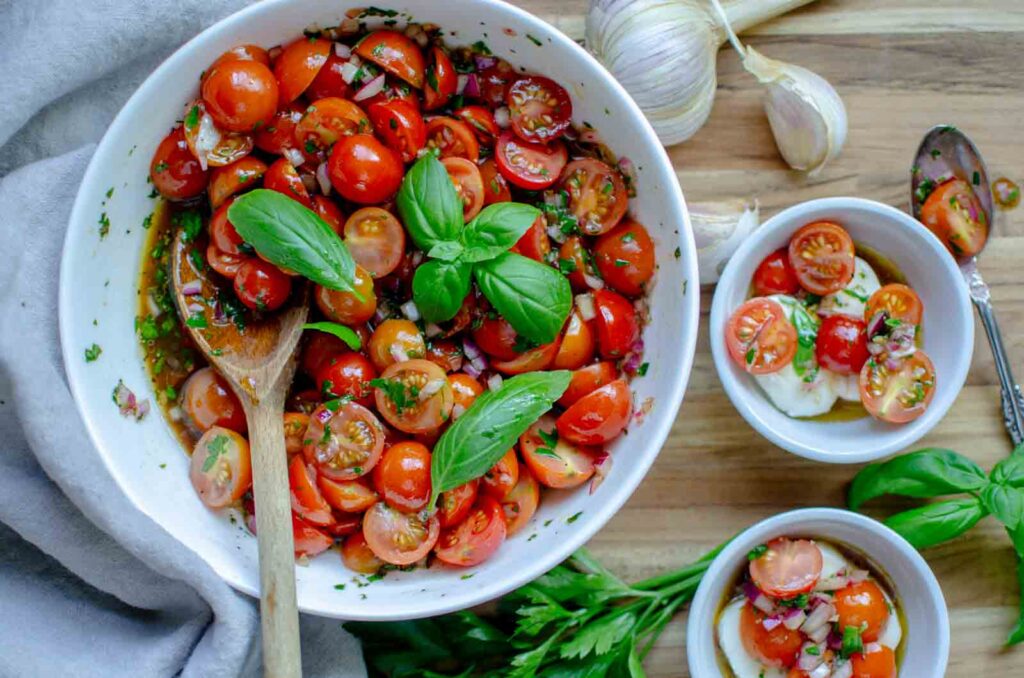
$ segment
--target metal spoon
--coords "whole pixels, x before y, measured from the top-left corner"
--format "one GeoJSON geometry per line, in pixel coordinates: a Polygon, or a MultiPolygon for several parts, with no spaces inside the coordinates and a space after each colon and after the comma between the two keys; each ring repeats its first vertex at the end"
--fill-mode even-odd
{"type": "MultiPolygon", "coordinates": [[[[978,149],[964,133],[949,124],[932,128],[926,135],[919,146],[911,172],[911,206],[913,215],[920,220],[922,204],[927,195],[920,185],[929,181],[936,183],[955,177],[967,182],[972,188],[980,203],[990,227],[993,222],[993,197],[984,161],[978,149]]],[[[1001,386],[1001,400],[1005,425],[1014,444],[1018,445],[1024,442],[1024,400],[1020,387],[1014,379],[991,302],[990,291],[977,268],[977,259],[973,256],[957,259],[967,285],[970,296],[978,312],[992,351],[1001,386]]]]}

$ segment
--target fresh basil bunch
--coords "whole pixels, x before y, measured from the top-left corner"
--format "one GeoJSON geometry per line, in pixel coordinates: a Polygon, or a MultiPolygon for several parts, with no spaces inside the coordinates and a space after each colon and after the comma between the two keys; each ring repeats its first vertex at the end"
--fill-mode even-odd
{"type": "Polygon", "coordinates": [[[571,309],[572,293],[567,279],[552,267],[508,251],[525,233],[541,213],[536,207],[508,201],[489,205],[466,225],[463,219],[462,203],[443,164],[431,152],[419,159],[406,174],[397,195],[396,205],[412,241],[432,259],[416,269],[413,281],[413,298],[422,316],[429,322],[444,322],[455,316],[470,290],[471,280],[475,278],[483,294],[519,334],[538,344],[550,343],[558,335],[571,309]]]}
{"type": "Polygon", "coordinates": [[[848,495],[849,507],[856,509],[869,500],[884,495],[894,495],[918,498],[932,498],[953,495],[965,495],[929,504],[890,516],[884,522],[920,550],[960,536],[988,515],[994,516],[1003,524],[1013,543],[1017,554],[1017,572],[1022,591],[1020,619],[1007,640],[1008,645],[1024,642],[1024,444],[1009,457],[999,462],[989,475],[967,457],[947,449],[929,448],[897,457],[886,462],[868,465],[854,479],[848,495]]]}

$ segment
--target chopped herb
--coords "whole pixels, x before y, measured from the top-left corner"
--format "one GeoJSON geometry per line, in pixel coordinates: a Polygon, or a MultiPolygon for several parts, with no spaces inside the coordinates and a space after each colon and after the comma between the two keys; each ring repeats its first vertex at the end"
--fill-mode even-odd
{"type": "Polygon", "coordinates": [[[532,341],[525,336],[517,334],[513,346],[513,350],[518,353],[522,353],[537,347],[537,343],[532,341]]]}
{"type": "Polygon", "coordinates": [[[167,385],[164,392],[167,399],[170,400],[177,400],[177,391],[172,385],[167,385]]]}
{"type": "Polygon", "coordinates": [[[932,149],[930,153],[930,154],[933,159],[937,158],[941,156],[941,151],[938,149],[932,149]]]}
{"type": "Polygon", "coordinates": [[[558,459],[560,458],[555,451],[558,443],[558,434],[556,429],[551,432],[547,432],[538,428],[537,433],[545,446],[535,448],[535,453],[540,455],[558,459]]]}
{"type": "Polygon", "coordinates": [[[649,363],[644,361],[639,367],[636,372],[636,376],[645,376],[649,369],[649,363]]]}
{"type": "Polygon", "coordinates": [[[197,210],[188,210],[176,213],[172,219],[172,223],[176,226],[182,229],[182,241],[187,243],[192,241],[200,234],[203,225],[201,216],[197,210]]]}
{"type": "Polygon", "coordinates": [[[102,352],[102,348],[97,344],[93,343],[91,347],[86,348],[84,352],[85,358],[86,363],[93,362],[97,360],[102,352]]]}
{"type": "Polygon", "coordinates": [[[160,162],[154,166],[154,171],[157,173],[161,173],[167,170],[170,166],[165,162],[160,162]]]}
{"type": "Polygon", "coordinates": [[[491,55],[492,53],[489,47],[484,41],[480,40],[472,44],[471,47],[474,52],[480,53],[486,55],[491,55]]]}
{"type": "Polygon", "coordinates": [[[748,561],[754,561],[760,558],[766,554],[768,550],[767,544],[761,544],[752,549],[748,552],[747,557],[748,561]]]}
{"type": "Polygon", "coordinates": [[[189,111],[185,118],[184,123],[185,128],[190,130],[196,127],[199,121],[199,109],[198,105],[194,105],[189,111]]]}
{"type": "Polygon", "coordinates": [[[566,522],[569,524],[576,522],[583,513],[583,511],[580,511],[567,518],[566,522]]]}
{"type": "Polygon", "coordinates": [[[462,580],[467,580],[471,578],[476,574],[474,573],[470,573],[468,574],[464,574],[460,576],[461,581],[462,580]]]}
{"type": "Polygon", "coordinates": [[[205,267],[204,257],[200,251],[196,249],[191,249],[189,252],[189,257],[192,262],[193,266],[197,272],[203,271],[205,267]]]}
{"type": "Polygon", "coordinates": [[[159,466],[160,469],[166,469],[167,465],[166,463],[161,463],[159,466]]]}
{"type": "Polygon", "coordinates": [[[539,39],[532,35],[528,33],[526,35],[527,39],[528,39],[537,46],[542,46],[543,43],[539,39]]]}
{"type": "Polygon", "coordinates": [[[807,655],[816,656],[820,655],[820,650],[818,646],[809,646],[804,650],[807,655]]]}
{"type": "Polygon", "coordinates": [[[149,229],[152,225],[153,218],[153,214],[148,214],[144,219],[141,226],[145,229],[149,229]]]}
{"type": "Polygon", "coordinates": [[[678,247],[674,249],[674,257],[678,260],[681,256],[681,249],[682,248],[678,247]]]}
{"type": "Polygon", "coordinates": [[[316,145],[311,139],[307,139],[304,146],[306,153],[315,154],[318,150],[316,145]]]}
{"type": "Polygon", "coordinates": [[[186,325],[192,328],[204,329],[208,327],[208,323],[205,314],[202,312],[194,312],[186,321],[186,325]]]}
{"type": "Polygon", "coordinates": [[[868,296],[860,294],[851,289],[847,288],[842,290],[843,293],[860,301],[864,303],[868,302],[868,296]]]}
{"type": "Polygon", "coordinates": [[[803,593],[794,598],[786,600],[780,600],[779,604],[784,607],[795,608],[801,609],[807,607],[809,603],[809,594],[803,593]]]}
{"type": "Polygon", "coordinates": [[[575,261],[576,260],[572,259],[558,258],[558,267],[560,272],[564,274],[569,274],[574,272],[578,269],[575,261]]]}
{"type": "Polygon", "coordinates": [[[101,239],[105,237],[109,232],[111,223],[109,218],[106,212],[102,212],[100,216],[98,222],[100,227],[99,230],[99,235],[101,239]]]}
{"type": "Polygon", "coordinates": [[[972,183],[976,186],[980,184],[980,174],[978,171],[974,171],[972,177],[972,183]]]}
{"type": "Polygon", "coordinates": [[[625,267],[629,265],[629,262],[626,260],[617,258],[614,262],[614,266],[617,267],[625,267]]]}
{"type": "Polygon", "coordinates": [[[108,200],[111,198],[114,192],[114,187],[110,187],[106,192],[105,195],[108,200]]]}
{"type": "Polygon", "coordinates": [[[746,364],[751,365],[753,364],[756,358],[756,348],[751,347],[745,355],[746,364]]]}
{"type": "Polygon", "coordinates": [[[854,654],[863,653],[864,647],[860,627],[854,626],[847,626],[843,629],[842,642],[840,653],[842,657],[848,659],[854,654]]]}
{"type": "Polygon", "coordinates": [[[211,471],[221,455],[225,453],[228,444],[230,440],[226,434],[219,434],[212,439],[207,445],[208,455],[203,464],[202,469],[204,473],[211,471]]]}
{"type": "Polygon", "coordinates": [[[420,388],[408,385],[398,380],[392,379],[375,378],[369,382],[370,386],[382,390],[395,407],[396,414],[401,415],[404,410],[413,408],[417,405],[420,388]]]}
{"type": "Polygon", "coordinates": [[[620,240],[626,243],[631,242],[636,239],[632,232],[628,232],[620,236],[620,240]]]}
{"type": "Polygon", "coordinates": [[[339,590],[340,591],[345,590],[346,586],[346,585],[342,583],[343,584],[336,584],[334,587],[335,590],[339,590]]]}

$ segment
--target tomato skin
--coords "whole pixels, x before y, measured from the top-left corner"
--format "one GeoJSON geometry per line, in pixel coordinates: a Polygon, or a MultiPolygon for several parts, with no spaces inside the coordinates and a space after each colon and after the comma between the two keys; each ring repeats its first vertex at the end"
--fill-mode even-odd
{"type": "Polygon", "coordinates": [[[746,602],[742,609],[740,623],[740,634],[745,648],[752,657],[757,657],[763,664],[774,667],[789,668],[795,664],[804,640],[800,632],[791,630],[781,624],[769,631],[764,628],[765,614],[754,608],[750,602],[746,602]]]}
{"type": "Polygon", "coordinates": [[[278,158],[269,168],[264,176],[264,188],[278,192],[291,198],[308,208],[312,209],[313,205],[308,192],[295,167],[285,158],[278,158]]]}
{"type": "Polygon", "coordinates": [[[792,324],[787,320],[784,309],[774,300],[757,297],[749,300],[735,310],[727,323],[725,330],[726,347],[732,359],[740,367],[751,374],[769,374],[781,369],[792,360],[797,348],[797,333],[792,324]]]}
{"type": "Polygon", "coordinates": [[[440,158],[461,157],[475,163],[479,157],[479,144],[471,127],[462,120],[444,116],[437,116],[429,119],[426,123],[426,148],[438,149],[440,158]]]}
{"type": "Polygon", "coordinates": [[[839,616],[839,625],[841,629],[849,626],[862,628],[861,637],[865,643],[877,641],[889,618],[889,610],[883,593],[876,583],[869,579],[859,583],[851,584],[836,592],[833,603],[839,616]]]}
{"type": "Polygon", "coordinates": [[[195,445],[190,462],[190,479],[204,505],[215,509],[222,508],[240,499],[252,485],[250,452],[248,442],[235,431],[217,426],[213,426],[205,432],[195,445]],[[213,454],[216,449],[219,453],[213,454]],[[210,461],[212,455],[214,460],[210,461]]]}
{"type": "Polygon", "coordinates": [[[625,186],[620,173],[605,163],[594,158],[582,158],[573,161],[564,167],[560,177],[560,187],[569,194],[569,210],[574,214],[583,233],[587,235],[601,235],[608,232],[616,226],[625,214],[628,207],[628,198],[625,186]]]}
{"type": "Polygon", "coordinates": [[[343,231],[345,243],[357,264],[367,270],[373,278],[378,279],[390,274],[401,264],[405,249],[406,238],[404,229],[395,216],[386,210],[378,207],[364,207],[355,211],[344,224],[343,231]]]}
{"type": "Polygon", "coordinates": [[[523,460],[525,465],[540,484],[557,489],[565,489],[577,487],[591,478],[595,472],[595,459],[596,449],[577,445],[557,435],[557,423],[551,415],[545,415],[528,429],[520,438],[519,442],[523,460]],[[554,435],[558,438],[553,450],[540,434],[542,430],[549,441],[554,435]]]}
{"type": "Polygon", "coordinates": [[[575,370],[590,362],[594,356],[595,348],[594,334],[589,323],[583,320],[578,311],[574,309],[570,315],[561,339],[560,345],[550,367],[557,370],[562,369],[575,370]]]}
{"type": "Polygon", "coordinates": [[[541,263],[546,263],[546,258],[551,249],[551,242],[546,231],[546,221],[543,215],[539,215],[531,226],[510,250],[541,263]]]}
{"type": "Polygon", "coordinates": [[[476,164],[469,160],[459,157],[447,157],[441,160],[456,190],[458,196],[463,206],[463,217],[466,224],[480,212],[484,204],[484,187],[482,177],[476,164]]]}
{"type": "Polygon", "coordinates": [[[357,134],[342,139],[333,146],[328,161],[328,174],[332,185],[344,199],[360,204],[376,204],[384,202],[393,196],[399,187],[404,173],[402,162],[398,155],[371,135],[357,134]]]}
{"type": "Polygon", "coordinates": [[[381,66],[386,72],[407,82],[417,89],[422,89],[424,82],[425,61],[422,52],[416,43],[401,33],[390,30],[377,30],[363,38],[355,47],[354,52],[362,58],[381,66]]]}
{"type": "Polygon", "coordinates": [[[438,510],[438,515],[441,528],[446,529],[454,526],[464,521],[472,509],[478,495],[479,479],[474,479],[451,490],[446,491],[441,494],[438,510]]]}
{"type": "Polygon", "coordinates": [[[859,373],[864,364],[870,356],[867,346],[866,325],[861,320],[841,315],[832,315],[822,319],[816,342],[816,357],[819,364],[832,371],[846,375],[859,373]]]}
{"type": "Polygon", "coordinates": [[[439,560],[448,564],[463,567],[475,566],[487,560],[505,540],[507,533],[505,518],[502,508],[494,498],[486,495],[481,495],[467,518],[462,523],[444,532],[437,543],[436,554],[439,560]]]}
{"type": "Polygon", "coordinates": [[[298,152],[304,157],[308,157],[296,138],[295,130],[298,122],[303,118],[304,109],[293,103],[283,108],[277,112],[267,125],[262,126],[256,131],[254,139],[256,148],[275,155],[284,155],[290,152],[298,152]]]}
{"type": "Polygon", "coordinates": [[[200,79],[205,80],[217,66],[233,61],[255,61],[260,63],[265,66],[270,66],[270,59],[267,50],[257,45],[249,44],[242,44],[231,48],[219,56],[202,75],[200,79]]]}
{"type": "Polygon", "coordinates": [[[503,175],[499,171],[496,163],[493,158],[489,158],[481,163],[479,167],[484,186],[484,205],[486,206],[494,203],[511,201],[511,193],[509,189],[508,184],[503,175]]]}
{"type": "Polygon", "coordinates": [[[781,537],[767,543],[767,552],[750,562],[748,568],[753,583],[768,596],[783,599],[790,599],[813,590],[819,579],[823,568],[823,557],[821,551],[812,540],[800,539],[792,539],[781,537]]]}
{"type": "Polygon", "coordinates": [[[985,213],[970,185],[959,179],[953,178],[942,183],[929,195],[921,209],[921,220],[925,226],[935,233],[955,257],[969,257],[977,255],[986,244],[989,228],[985,213]]]}
{"type": "Polygon", "coordinates": [[[362,297],[361,301],[354,293],[333,290],[320,286],[316,287],[314,297],[319,309],[329,320],[346,325],[359,325],[373,317],[377,307],[376,295],[374,291],[372,278],[368,272],[357,264],[354,279],[354,288],[362,297]]]}
{"type": "Polygon", "coordinates": [[[324,500],[331,506],[339,511],[347,513],[362,513],[379,501],[379,496],[362,478],[348,481],[336,481],[320,474],[317,479],[317,483],[324,500]]]}
{"type": "Polygon", "coordinates": [[[852,279],[855,268],[855,249],[852,239],[843,227],[833,222],[820,221],[808,224],[800,228],[791,238],[788,248],[788,255],[791,267],[801,286],[809,292],[823,296],[840,290],[847,286],[852,279]]]}
{"type": "Polygon", "coordinates": [[[427,67],[423,93],[425,110],[432,110],[443,107],[455,93],[457,86],[457,76],[455,68],[447,54],[440,48],[436,46],[431,49],[431,55],[432,65],[427,67]]]}
{"type": "Polygon", "coordinates": [[[333,409],[321,404],[310,416],[305,447],[303,453],[308,463],[316,463],[319,473],[333,480],[344,481],[353,480],[370,472],[379,460],[385,443],[385,431],[377,417],[368,409],[354,402],[344,402],[333,409]]]}
{"type": "Polygon", "coordinates": [[[387,146],[399,154],[404,162],[409,163],[416,159],[418,151],[426,144],[426,127],[421,114],[415,105],[403,100],[397,99],[389,101],[383,100],[371,103],[367,107],[367,113],[377,135],[383,138],[387,146]]]}
{"type": "Polygon", "coordinates": [[[545,370],[549,368],[560,348],[560,338],[556,338],[554,342],[527,350],[512,360],[508,361],[493,360],[490,364],[492,368],[506,375],[516,375],[528,372],[545,370]]]}
{"type": "Polygon", "coordinates": [[[356,104],[348,100],[337,97],[327,97],[315,101],[305,110],[294,130],[296,140],[304,154],[308,157],[327,150],[342,137],[370,132],[371,123],[365,112],[356,104]]]}
{"type": "Polygon", "coordinates": [[[325,551],[333,545],[333,539],[320,529],[302,519],[293,513],[292,515],[293,537],[296,558],[311,558],[325,551]]]}
{"type": "Polygon", "coordinates": [[[404,405],[401,412],[385,390],[375,387],[375,397],[377,410],[391,426],[406,433],[417,434],[430,434],[436,431],[449,419],[454,403],[451,387],[443,369],[429,361],[421,359],[412,359],[389,366],[381,375],[381,379],[400,384],[404,387],[406,396],[411,398],[408,391],[412,386],[421,389],[431,384],[439,384],[437,390],[424,400],[417,398],[414,405],[404,405]]]}
{"type": "Polygon", "coordinates": [[[468,105],[454,111],[455,116],[461,119],[470,125],[480,142],[484,144],[491,144],[501,134],[501,130],[494,118],[492,111],[484,106],[474,105],[468,105]]]}
{"type": "Polygon", "coordinates": [[[283,424],[285,436],[286,450],[286,454],[293,455],[300,453],[304,445],[305,434],[308,424],[309,419],[308,414],[300,412],[285,412],[283,416],[283,424]]]}
{"type": "Polygon", "coordinates": [[[754,273],[753,280],[754,291],[756,296],[768,296],[777,294],[792,295],[799,291],[800,285],[790,263],[787,248],[782,248],[769,255],[760,263],[754,273]]]}
{"type": "Polygon", "coordinates": [[[229,165],[215,168],[211,173],[209,178],[208,193],[211,207],[215,209],[225,202],[229,197],[241,191],[254,187],[267,171],[267,165],[260,160],[251,156],[247,156],[229,165]]]}
{"type": "Polygon", "coordinates": [[[637,297],[642,295],[646,284],[653,276],[655,268],[655,256],[654,245],[646,229],[639,223],[627,220],[599,238],[594,248],[594,258],[602,279],[615,290],[629,297],[637,297]]]}
{"type": "Polygon", "coordinates": [[[571,442],[583,445],[597,445],[607,443],[619,435],[625,428],[628,423],[632,409],[632,395],[627,382],[622,379],[618,379],[601,387],[583,397],[567,409],[557,420],[557,426],[560,436],[571,442]]]}
{"type": "Polygon", "coordinates": [[[341,552],[342,561],[347,568],[355,572],[363,574],[373,574],[379,571],[381,567],[385,565],[384,561],[378,558],[368,546],[364,534],[360,531],[347,537],[342,545],[341,552]]]}
{"type": "Polygon", "coordinates": [[[477,75],[480,92],[480,99],[488,104],[493,108],[500,106],[504,103],[509,84],[519,76],[509,62],[497,57],[493,65],[479,71],[477,75]]]}
{"type": "Polygon", "coordinates": [[[339,397],[350,396],[359,404],[369,408],[372,403],[372,390],[368,383],[377,376],[377,370],[363,355],[347,349],[329,356],[322,360],[315,371],[315,379],[320,393],[325,397],[339,397]]]}
{"type": "Polygon", "coordinates": [[[411,441],[396,443],[386,450],[373,471],[374,484],[378,492],[388,505],[400,511],[412,512],[425,508],[431,493],[431,453],[422,443],[411,441]]]}
{"type": "Polygon", "coordinates": [[[506,496],[517,484],[519,477],[519,463],[514,449],[510,448],[494,466],[486,472],[481,480],[480,489],[482,493],[500,500],[506,496]]]}
{"type": "Polygon", "coordinates": [[[539,485],[527,465],[520,465],[518,481],[514,488],[501,499],[502,508],[505,515],[507,530],[507,536],[511,536],[522,530],[533,517],[539,504],[539,485]]]}
{"type": "Polygon", "coordinates": [[[619,294],[605,289],[593,291],[594,303],[597,313],[594,320],[597,332],[598,351],[602,358],[609,359],[621,358],[631,351],[640,336],[639,324],[633,304],[619,294]]]}
{"type": "Polygon", "coordinates": [[[519,138],[509,129],[502,133],[497,142],[494,155],[498,170],[508,181],[517,186],[529,190],[541,190],[555,184],[566,165],[568,155],[564,144],[559,141],[546,145],[525,141],[519,138]]]}
{"type": "Polygon", "coordinates": [[[439,522],[436,516],[425,517],[421,514],[408,514],[397,511],[380,501],[367,511],[363,519],[363,534],[368,546],[378,558],[395,565],[407,565],[417,562],[427,555],[437,542],[440,533],[439,522]]]}
{"type": "Polygon", "coordinates": [[[411,321],[404,319],[388,319],[378,326],[371,337],[368,348],[370,358],[378,370],[384,370],[395,363],[412,358],[423,358],[426,351],[426,343],[417,325],[411,321]]]}
{"type": "Polygon", "coordinates": [[[890,369],[883,355],[867,361],[860,372],[859,383],[861,401],[869,413],[875,418],[895,424],[907,423],[922,415],[930,403],[935,393],[936,378],[934,365],[925,352],[919,349],[913,355],[897,361],[896,365],[890,369]]]}
{"type": "Polygon", "coordinates": [[[247,429],[246,417],[240,401],[223,377],[211,367],[207,366],[197,370],[188,377],[181,389],[180,403],[189,423],[196,431],[203,433],[216,426],[229,429],[239,433],[245,433],[247,429]]]}
{"type": "Polygon", "coordinates": [[[179,127],[171,131],[159,144],[153,156],[150,166],[150,177],[154,187],[163,197],[173,201],[187,200],[201,195],[208,185],[210,180],[209,173],[201,167],[200,163],[190,151],[186,142],[183,129],[179,127]]]}
{"type": "Polygon", "coordinates": [[[592,264],[592,258],[584,247],[582,238],[574,235],[567,238],[559,250],[559,267],[568,266],[572,270],[566,275],[574,291],[581,292],[588,292],[592,289],[587,282],[587,275],[597,279],[597,273],[592,264]]]}
{"type": "Polygon", "coordinates": [[[601,387],[611,383],[618,377],[618,372],[613,362],[607,361],[600,361],[575,370],[572,375],[570,385],[559,399],[557,403],[567,408],[585,396],[601,387]]]}
{"type": "Polygon", "coordinates": [[[565,89],[551,79],[541,76],[531,75],[519,79],[510,85],[506,94],[506,101],[510,112],[512,128],[519,137],[527,141],[545,143],[558,137],[570,126],[572,115],[572,102],[565,89]]]}
{"type": "Polygon", "coordinates": [[[300,96],[310,85],[326,62],[333,49],[332,44],[329,40],[318,38],[311,40],[305,37],[301,37],[284,47],[274,65],[274,74],[279,84],[279,100],[282,105],[290,103],[300,96]]]}
{"type": "Polygon", "coordinates": [[[207,261],[212,269],[226,278],[233,281],[241,264],[250,258],[248,255],[237,255],[224,252],[211,243],[207,248],[206,255],[207,261]]]}
{"type": "Polygon", "coordinates": [[[312,196],[313,210],[335,233],[341,236],[345,219],[341,209],[328,197],[321,195],[312,196]]]}
{"type": "Polygon", "coordinates": [[[519,357],[520,353],[516,350],[517,340],[517,334],[508,321],[500,317],[493,318],[485,317],[472,331],[473,340],[482,350],[494,359],[510,361],[519,357]]]}
{"type": "Polygon", "coordinates": [[[254,256],[240,265],[234,279],[234,289],[240,301],[250,309],[269,312],[276,310],[285,304],[291,293],[291,278],[274,265],[254,256]]]}
{"type": "Polygon", "coordinates": [[[332,49],[323,65],[319,70],[307,89],[307,93],[310,99],[314,101],[328,97],[336,97],[343,98],[349,95],[349,87],[342,75],[342,68],[347,61],[340,58],[332,49]]]}
{"type": "Polygon", "coordinates": [[[920,325],[923,315],[923,304],[915,291],[906,285],[895,283],[891,283],[883,286],[872,294],[865,307],[864,321],[868,324],[877,313],[885,311],[890,318],[916,325],[920,325]]]}
{"type": "Polygon", "coordinates": [[[449,376],[449,382],[452,388],[454,401],[453,414],[453,419],[457,419],[465,410],[469,408],[479,395],[483,393],[484,387],[478,380],[467,374],[461,373],[456,373],[449,376]]]}
{"type": "Polygon", "coordinates": [[[310,330],[306,336],[299,363],[299,368],[309,376],[315,378],[318,370],[323,362],[337,354],[343,353],[349,350],[348,346],[339,338],[328,333],[310,330]]]}
{"type": "Polygon", "coordinates": [[[855,654],[850,658],[853,670],[853,678],[897,678],[897,670],[895,654],[891,648],[875,644],[861,653],[855,654]]]}
{"type": "Polygon", "coordinates": [[[269,68],[261,62],[249,60],[234,60],[217,65],[207,72],[201,87],[202,97],[210,114],[220,128],[234,132],[250,132],[267,123],[274,115],[277,109],[279,94],[277,81],[269,68]]]}
{"type": "Polygon", "coordinates": [[[463,351],[460,345],[451,340],[443,339],[434,341],[426,348],[425,357],[429,361],[433,362],[449,373],[449,381],[451,382],[451,374],[461,369],[464,361],[463,351]]]}
{"type": "Polygon", "coordinates": [[[236,255],[241,254],[240,246],[245,243],[227,217],[227,211],[235,198],[231,197],[215,210],[208,223],[208,228],[211,244],[217,247],[223,253],[236,255]]]}
{"type": "Polygon", "coordinates": [[[295,455],[289,465],[289,474],[292,510],[305,521],[317,526],[327,526],[334,523],[333,514],[331,508],[324,499],[315,480],[315,473],[309,468],[301,455],[295,455]]]}

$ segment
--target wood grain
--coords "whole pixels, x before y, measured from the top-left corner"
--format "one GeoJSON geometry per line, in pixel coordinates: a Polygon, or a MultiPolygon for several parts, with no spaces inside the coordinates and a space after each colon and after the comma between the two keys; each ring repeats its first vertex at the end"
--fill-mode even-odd
{"type": "MultiPolygon", "coordinates": [[[[1024,1],[1012,0],[821,0],[746,33],[747,40],[767,55],[811,68],[834,83],[846,102],[850,126],[847,145],[839,159],[812,181],[788,170],[778,155],[761,107],[761,88],[743,71],[735,54],[724,49],[719,56],[719,91],[710,121],[693,139],[668,150],[688,201],[757,196],[765,219],[784,207],[815,197],[857,195],[907,209],[909,163],[922,135],[932,124],[953,123],[970,134],[987,158],[990,174],[1024,182],[1024,1]]],[[[670,438],[651,472],[626,506],[593,540],[589,547],[608,565],[628,579],[650,576],[684,564],[757,520],[800,506],[843,506],[845,487],[859,467],[830,467],[793,457],[759,437],[736,412],[720,386],[711,361],[706,326],[711,290],[702,293],[702,327],[688,393],[670,438]]],[[[952,621],[952,650],[947,677],[1024,676],[1024,648],[1004,651],[1002,644],[1016,616],[1017,590],[1011,546],[996,522],[987,519],[968,536],[925,554],[943,586],[952,621]]],[[[979,325],[969,382],[943,422],[921,444],[956,448],[988,469],[1011,450],[999,414],[999,392],[991,356],[979,325]]],[[[1021,264],[1024,259],[1024,208],[997,214],[993,239],[980,264],[990,285],[1010,357],[1019,378],[1024,376],[1024,289],[1021,264]]],[[[646,664],[648,675],[659,678],[686,677],[685,614],[668,627],[646,664]]],[[[577,39],[582,37],[586,0],[513,0],[577,39]]]]}

